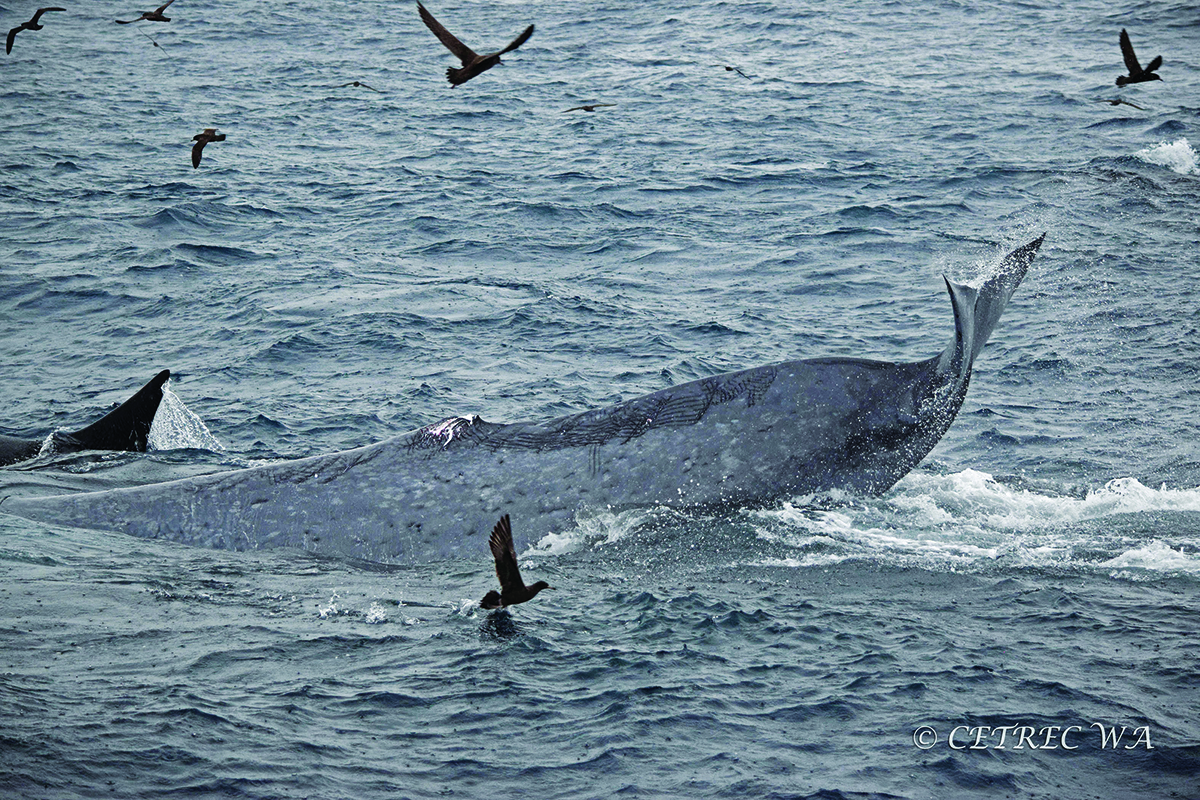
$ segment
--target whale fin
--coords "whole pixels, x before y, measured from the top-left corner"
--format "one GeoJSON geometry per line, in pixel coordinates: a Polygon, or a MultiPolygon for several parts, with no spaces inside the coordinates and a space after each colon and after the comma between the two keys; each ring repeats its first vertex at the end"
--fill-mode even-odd
{"type": "Polygon", "coordinates": [[[56,433],[53,437],[55,449],[60,452],[70,452],[80,450],[112,450],[145,452],[147,445],[148,435],[163,394],[163,386],[170,377],[170,370],[164,369],[125,402],[96,422],[74,433],[56,433]]]}
{"type": "Polygon", "coordinates": [[[938,370],[958,375],[962,380],[968,376],[975,360],[996,327],[1013,294],[1025,275],[1045,237],[1045,232],[1040,237],[1012,251],[1005,256],[994,275],[977,288],[954,282],[943,276],[953,306],[955,322],[955,341],[939,357],[938,370]]]}
{"type": "Polygon", "coordinates": [[[961,382],[968,377],[973,365],[974,356],[977,351],[975,346],[976,332],[976,307],[980,291],[964,284],[956,283],[943,276],[953,307],[955,327],[955,338],[952,344],[941,354],[938,367],[940,373],[955,376],[956,381],[961,382]]]}
{"type": "Polygon", "coordinates": [[[972,355],[972,360],[979,354],[999,320],[1014,292],[1024,277],[1047,234],[1044,233],[1036,239],[1010,252],[1003,260],[996,274],[987,280],[979,290],[974,310],[974,337],[972,355]]]}

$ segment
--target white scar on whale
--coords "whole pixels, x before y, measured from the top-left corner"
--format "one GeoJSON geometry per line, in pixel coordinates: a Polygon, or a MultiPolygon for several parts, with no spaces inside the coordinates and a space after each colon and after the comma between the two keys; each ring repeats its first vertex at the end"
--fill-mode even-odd
{"type": "Polygon", "coordinates": [[[579,511],[662,506],[681,509],[761,506],[799,495],[836,489],[880,495],[919,463],[948,430],[964,400],[975,361],[1044,239],[1044,235],[1006,255],[995,274],[978,289],[945,280],[954,312],[955,338],[940,354],[920,362],[896,363],[854,358],[822,358],[781,362],[701,379],[604,408],[538,422],[490,423],[477,416],[454,417],[378,443],[337,453],[149,485],[51,497],[8,497],[0,510],[35,520],[218,548],[242,549],[282,546],[390,563],[410,563],[461,554],[476,555],[496,519],[506,512],[519,521],[523,545],[572,527],[579,511]]]}

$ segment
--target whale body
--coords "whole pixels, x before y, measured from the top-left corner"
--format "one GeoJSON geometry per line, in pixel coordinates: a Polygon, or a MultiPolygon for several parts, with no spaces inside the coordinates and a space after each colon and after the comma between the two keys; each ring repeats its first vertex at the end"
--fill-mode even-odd
{"type": "MultiPolygon", "coordinates": [[[[48,451],[56,453],[66,453],[87,450],[108,450],[144,452],[147,448],[147,441],[154,418],[163,396],[163,386],[170,377],[170,370],[162,370],[136,393],[118,407],[93,424],[72,433],[54,432],[49,436],[48,451]]],[[[21,462],[40,454],[47,443],[44,439],[30,439],[0,435],[0,466],[21,462]]]]}
{"type": "Polygon", "coordinates": [[[851,358],[822,358],[781,362],[692,381],[608,407],[539,422],[491,423],[476,416],[456,417],[371,445],[336,453],[150,485],[52,497],[7,499],[0,510],[43,521],[227,549],[283,546],[397,564],[486,551],[487,532],[504,512],[518,520],[522,545],[574,526],[577,512],[662,506],[681,509],[759,506],[794,496],[837,489],[868,495],[881,495],[920,462],[949,428],[965,398],[974,362],[1044,239],[1044,235],[1006,255],[997,272],[978,289],[945,280],[955,318],[954,340],[939,355],[911,364],[851,358]]]}

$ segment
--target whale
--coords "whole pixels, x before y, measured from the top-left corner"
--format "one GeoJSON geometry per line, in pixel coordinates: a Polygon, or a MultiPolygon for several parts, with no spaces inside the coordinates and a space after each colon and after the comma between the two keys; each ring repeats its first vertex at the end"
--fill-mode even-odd
{"type": "Polygon", "coordinates": [[[206,547],[239,550],[282,547],[395,564],[475,556],[486,549],[488,531],[503,513],[519,521],[518,547],[573,528],[589,514],[648,508],[719,510],[767,506],[787,499],[839,490],[872,497],[886,492],[928,454],[950,427],[964,401],[975,361],[1046,236],[1009,252],[979,288],[944,279],[954,315],[954,339],[936,356],[909,364],[841,356],[785,361],[702,378],[606,407],[535,422],[496,423],[474,415],[452,417],[380,442],[340,452],[138,486],[54,496],[10,497],[0,511],[44,522],[112,531],[206,547]]]}
{"type": "Polygon", "coordinates": [[[152,424],[163,396],[163,387],[170,376],[170,370],[165,368],[122,404],[95,422],[75,432],[54,431],[45,439],[31,439],[0,435],[0,467],[29,460],[44,452],[60,454],[88,450],[101,450],[143,452],[147,450],[147,442],[152,424]]]}

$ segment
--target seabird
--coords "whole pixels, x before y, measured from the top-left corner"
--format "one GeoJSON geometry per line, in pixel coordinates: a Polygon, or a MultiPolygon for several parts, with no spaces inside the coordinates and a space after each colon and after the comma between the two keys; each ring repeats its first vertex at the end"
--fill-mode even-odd
{"type": "Polygon", "coordinates": [[[356,81],[349,82],[341,85],[335,88],[343,88],[351,86],[358,87],[366,88],[370,90],[378,93],[382,93],[381,91],[370,86],[365,83],[356,80],[356,81]]]}
{"type": "Polygon", "coordinates": [[[192,163],[195,170],[200,164],[203,148],[207,143],[224,141],[226,138],[226,134],[216,134],[216,128],[206,128],[203,132],[192,137],[196,143],[192,149],[192,163]]]}
{"type": "Polygon", "coordinates": [[[1113,106],[1123,105],[1127,105],[1139,110],[1144,110],[1144,108],[1120,98],[1108,99],[1100,98],[1102,99],[1097,99],[1097,102],[1105,102],[1113,106]]]}
{"type": "Polygon", "coordinates": [[[505,514],[494,527],[489,543],[495,562],[496,573],[502,589],[499,593],[494,590],[489,591],[481,601],[480,606],[485,609],[493,609],[509,606],[528,601],[538,594],[542,589],[553,589],[544,581],[539,581],[527,587],[524,583],[519,571],[511,530],[509,515],[505,514]]]}
{"type": "Polygon", "coordinates": [[[743,77],[747,79],[752,79],[738,68],[733,66],[724,65],[724,69],[727,71],[734,71],[743,77]]]}
{"type": "Polygon", "coordinates": [[[588,112],[594,112],[595,109],[601,107],[611,107],[617,104],[597,103],[595,104],[583,105],[567,109],[562,113],[565,113],[577,110],[582,110],[588,112]]]}
{"type": "Polygon", "coordinates": [[[32,31],[41,30],[44,26],[37,23],[39,19],[45,12],[52,11],[66,11],[66,9],[61,7],[48,7],[44,8],[39,8],[31,19],[17,27],[11,29],[7,35],[6,50],[6,54],[10,54],[16,34],[21,31],[26,30],[32,31]]]}
{"type": "Polygon", "coordinates": [[[1119,76],[1116,80],[1116,86],[1124,86],[1128,84],[1163,79],[1154,72],[1162,65],[1162,56],[1157,56],[1149,63],[1145,69],[1141,67],[1132,47],[1130,39],[1125,29],[1121,29],[1120,38],[1120,44],[1126,67],[1129,72],[1128,76],[1119,76]]]}
{"type": "Polygon", "coordinates": [[[154,47],[158,48],[165,56],[170,57],[169,55],[161,45],[149,35],[139,29],[135,29],[152,43],[154,47]]]}
{"type": "Polygon", "coordinates": [[[419,1],[418,7],[421,18],[427,26],[453,55],[461,60],[463,68],[447,68],[447,80],[456,87],[501,62],[500,56],[516,49],[529,39],[535,28],[531,25],[504,49],[487,55],[478,54],[465,45],[443,27],[419,1]]]}
{"type": "Polygon", "coordinates": [[[164,16],[163,11],[175,1],[173,0],[168,0],[168,2],[151,11],[143,11],[138,19],[128,21],[116,20],[116,24],[129,24],[143,20],[150,21],[170,22],[170,18],[164,16]]]}

